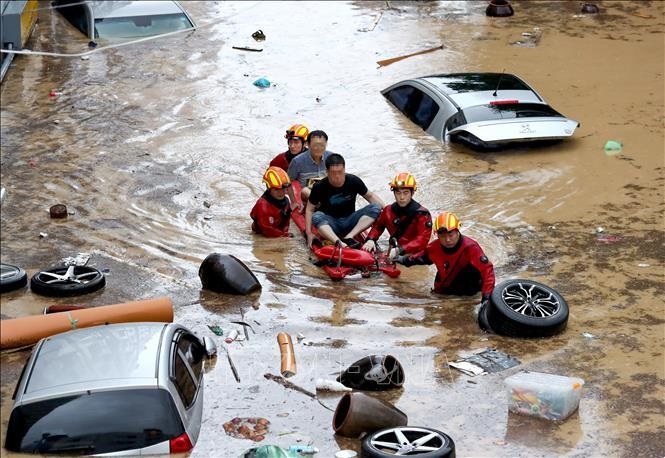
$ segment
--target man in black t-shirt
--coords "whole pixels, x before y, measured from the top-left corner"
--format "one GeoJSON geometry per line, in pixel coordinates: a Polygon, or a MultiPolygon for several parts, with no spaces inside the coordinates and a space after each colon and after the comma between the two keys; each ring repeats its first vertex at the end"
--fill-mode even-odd
{"type": "Polygon", "coordinates": [[[377,218],[384,204],[378,196],[368,190],[365,184],[359,177],[345,172],[345,161],[341,155],[334,153],[327,157],[325,161],[327,176],[314,185],[310,194],[305,213],[305,229],[308,245],[312,246],[313,237],[312,232],[312,224],[316,227],[320,235],[334,243],[340,243],[343,248],[354,242],[353,238],[371,225],[377,218]],[[355,206],[357,194],[361,196],[371,204],[356,211],[355,206]]]}

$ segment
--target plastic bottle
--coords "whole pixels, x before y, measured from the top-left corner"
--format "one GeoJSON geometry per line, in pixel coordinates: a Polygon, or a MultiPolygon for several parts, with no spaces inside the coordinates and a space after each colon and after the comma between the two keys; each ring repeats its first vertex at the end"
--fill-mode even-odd
{"type": "Polygon", "coordinates": [[[289,451],[300,455],[313,455],[319,452],[319,449],[315,447],[311,446],[301,445],[293,445],[289,447],[289,451]]]}

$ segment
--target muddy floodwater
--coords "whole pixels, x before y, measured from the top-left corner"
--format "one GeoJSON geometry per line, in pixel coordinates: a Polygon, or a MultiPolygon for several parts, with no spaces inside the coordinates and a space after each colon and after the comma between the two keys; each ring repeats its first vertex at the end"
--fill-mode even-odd
{"type": "MultiPolygon", "coordinates": [[[[206,326],[216,324],[230,331],[230,321],[243,320],[254,325],[248,339],[228,346],[241,380],[236,383],[223,352],[206,373],[203,427],[192,457],[235,457],[255,443],[225,435],[222,425],[234,417],[265,417],[272,423],[264,444],[313,444],[325,458],[344,448],[359,450],[361,441],[334,436],[331,421],[339,394],[320,395],[319,402],[264,378],[265,373],[279,374],[278,331],[306,337],[295,344],[298,372],[290,381],[313,392],[316,378],[328,378],[367,354],[394,354],[407,372],[404,388],[379,394],[409,415],[409,424],[442,430],[454,439],[458,456],[592,456],[661,457],[665,455],[664,260],[665,161],[664,116],[665,9],[662,2],[599,1],[599,15],[580,15],[580,2],[513,2],[514,17],[486,18],[486,2],[184,2],[199,30],[121,47],[102,40],[89,58],[17,56],[1,87],[1,182],[6,191],[1,214],[1,262],[22,266],[30,275],[80,251],[92,254],[89,264],[107,272],[105,289],[75,298],[48,298],[31,293],[29,287],[1,295],[2,319],[37,314],[49,304],[103,305],[167,295],[173,299],[176,319],[200,335],[214,336],[206,326]],[[486,334],[476,324],[477,297],[458,298],[431,294],[434,267],[404,268],[400,277],[374,276],[333,282],[314,264],[301,236],[277,240],[251,235],[248,213],[262,191],[261,176],[271,157],[285,150],[284,130],[295,122],[328,132],[330,150],[344,155],[348,172],[358,175],[386,202],[393,202],[387,182],[399,171],[411,170],[419,184],[415,198],[435,214],[448,209],[460,215],[464,233],[479,241],[495,267],[497,279],[527,278],[550,285],[563,295],[571,308],[568,326],[564,333],[548,339],[525,340],[486,334]],[[390,84],[409,77],[441,73],[502,70],[521,76],[559,112],[582,123],[572,139],[550,146],[478,154],[458,144],[440,144],[401,115],[379,93],[390,84]],[[580,409],[562,423],[509,414],[504,379],[522,369],[584,378],[580,409]],[[260,279],[262,290],[246,297],[203,292],[197,273],[202,260],[212,252],[232,254],[243,260],[260,279]],[[492,347],[519,358],[521,365],[495,374],[472,377],[447,367],[447,362],[492,347]],[[379,68],[376,61],[442,45],[444,49],[379,68]],[[49,219],[49,206],[63,202],[71,214],[64,220],[49,219]],[[620,154],[606,154],[603,147],[609,139],[623,143],[620,154]],[[262,76],[272,82],[268,89],[251,83],[262,76]],[[264,42],[251,38],[259,28],[267,35],[264,42]],[[262,52],[237,51],[233,46],[259,48],[262,52]]],[[[88,51],[88,41],[43,2],[29,49],[70,54],[88,51]]],[[[0,438],[4,444],[12,392],[28,350],[1,354],[2,392],[0,438]]]]}

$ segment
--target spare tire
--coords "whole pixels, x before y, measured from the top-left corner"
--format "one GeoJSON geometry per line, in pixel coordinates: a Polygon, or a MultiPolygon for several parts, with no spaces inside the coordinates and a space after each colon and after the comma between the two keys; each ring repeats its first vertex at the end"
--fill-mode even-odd
{"type": "Polygon", "coordinates": [[[199,271],[199,275],[204,289],[208,289],[219,293],[240,294],[244,295],[262,287],[256,277],[244,263],[234,256],[217,253],[213,253],[208,255],[201,265],[199,271]]]}
{"type": "Polygon", "coordinates": [[[395,456],[416,456],[424,458],[455,458],[456,454],[454,441],[447,434],[431,428],[412,426],[400,426],[382,429],[369,434],[362,441],[360,458],[389,458],[395,456]]]}
{"type": "Polygon", "coordinates": [[[0,292],[6,292],[18,289],[24,287],[27,283],[27,274],[22,268],[7,264],[2,263],[0,266],[0,292]]]}
{"type": "Polygon", "coordinates": [[[31,279],[30,286],[33,293],[48,296],[63,297],[87,294],[98,290],[104,287],[106,282],[104,274],[97,269],[86,266],[59,266],[43,270],[36,273],[31,279]]]}
{"type": "Polygon", "coordinates": [[[490,305],[487,309],[487,317],[489,325],[496,333],[514,337],[545,337],[554,335],[564,330],[567,324],[569,313],[569,308],[564,298],[556,291],[544,284],[530,280],[520,279],[515,279],[502,282],[494,288],[490,296],[490,305]]]}

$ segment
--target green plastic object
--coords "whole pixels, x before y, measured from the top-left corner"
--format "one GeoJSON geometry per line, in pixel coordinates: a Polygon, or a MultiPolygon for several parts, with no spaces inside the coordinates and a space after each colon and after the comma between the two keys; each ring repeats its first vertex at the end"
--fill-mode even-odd
{"type": "Polygon", "coordinates": [[[622,150],[622,143],[618,141],[612,140],[608,140],[605,145],[604,148],[606,154],[619,154],[622,150]]]}
{"type": "Polygon", "coordinates": [[[259,447],[250,449],[244,454],[239,458],[301,458],[300,454],[290,451],[278,446],[272,445],[264,445],[259,447]]]}
{"type": "Polygon", "coordinates": [[[223,336],[223,329],[220,327],[216,325],[208,325],[208,327],[215,335],[219,336],[223,336]]]}

